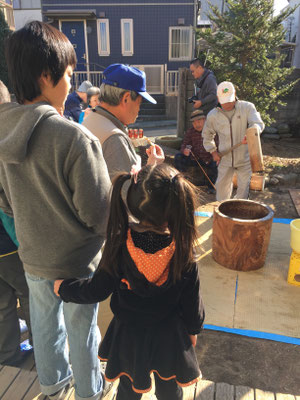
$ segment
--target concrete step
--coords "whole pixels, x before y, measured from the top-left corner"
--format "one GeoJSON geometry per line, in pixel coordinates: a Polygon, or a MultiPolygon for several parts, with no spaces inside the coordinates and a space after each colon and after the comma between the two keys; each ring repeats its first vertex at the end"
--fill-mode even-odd
{"type": "Polygon", "coordinates": [[[165,115],[147,115],[141,114],[143,115],[139,115],[137,120],[138,122],[143,121],[151,121],[166,120],[167,118],[167,116],[165,115]]]}
{"type": "MultiPolygon", "coordinates": [[[[163,103],[165,103],[165,95],[162,94],[156,95],[151,94],[152,97],[156,100],[158,104],[163,103]]],[[[145,100],[144,99],[142,104],[148,103],[150,102],[148,102],[145,100]]]]}
{"type": "Polygon", "coordinates": [[[161,109],[165,109],[165,102],[162,102],[155,104],[148,102],[142,102],[141,105],[140,109],[143,110],[150,110],[161,109]]]}
{"type": "Polygon", "coordinates": [[[158,119],[158,118],[154,120],[139,120],[139,119],[133,124],[127,126],[130,128],[141,128],[145,129],[146,128],[151,129],[155,129],[163,127],[176,127],[177,123],[177,121],[176,120],[158,119]]]}
{"type": "Polygon", "coordinates": [[[140,115],[147,116],[164,115],[166,110],[163,108],[157,108],[153,109],[141,109],[140,111],[140,115]]]}

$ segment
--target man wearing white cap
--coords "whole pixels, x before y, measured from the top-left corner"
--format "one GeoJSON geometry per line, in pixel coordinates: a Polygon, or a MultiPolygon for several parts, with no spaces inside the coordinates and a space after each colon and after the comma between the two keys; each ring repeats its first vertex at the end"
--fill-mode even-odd
{"type": "Polygon", "coordinates": [[[209,113],[203,131],[204,145],[205,149],[211,153],[218,166],[218,178],[216,184],[216,195],[219,202],[230,198],[232,193],[232,179],[235,172],[237,175],[237,189],[236,198],[247,199],[249,194],[249,188],[251,176],[251,167],[246,138],[245,134],[247,128],[253,127],[257,127],[259,134],[264,130],[264,124],[253,103],[242,101],[237,99],[235,89],[232,83],[224,81],[217,86],[217,94],[219,105],[209,113]],[[219,136],[219,152],[224,152],[243,140],[243,144],[222,157],[217,150],[214,138],[216,134],[219,136]]]}

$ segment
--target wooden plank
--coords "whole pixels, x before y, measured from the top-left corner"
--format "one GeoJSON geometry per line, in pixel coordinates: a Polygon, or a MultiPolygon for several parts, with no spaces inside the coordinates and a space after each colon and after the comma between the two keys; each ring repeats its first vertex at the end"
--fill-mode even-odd
{"type": "Polygon", "coordinates": [[[43,395],[41,392],[41,390],[39,382],[37,376],[36,378],[31,386],[25,395],[22,399],[23,400],[46,400],[47,398],[47,396],[43,395]]]}
{"type": "Polygon", "coordinates": [[[298,189],[289,189],[289,192],[292,200],[294,204],[296,210],[299,216],[300,216],[300,190],[298,189]]]}
{"type": "Polygon", "coordinates": [[[194,384],[183,388],[183,400],[194,400],[195,392],[195,390],[196,384],[194,384]]]}
{"type": "Polygon", "coordinates": [[[195,400],[214,400],[215,386],[214,382],[209,381],[205,380],[202,380],[197,383],[195,398],[195,400]]]}
{"type": "Polygon", "coordinates": [[[226,383],[217,383],[216,386],[216,395],[215,400],[234,400],[234,386],[230,385],[226,383]]]}
{"type": "Polygon", "coordinates": [[[295,400],[295,396],[290,394],[286,394],[276,393],[276,400],[295,400]]]}
{"type": "Polygon", "coordinates": [[[0,372],[0,399],[1,399],[3,395],[17,376],[18,375],[20,371],[18,368],[5,366],[0,372]]]}
{"type": "Polygon", "coordinates": [[[20,372],[11,384],[5,393],[1,398],[1,400],[17,400],[22,399],[33,383],[36,378],[36,374],[37,373],[26,370],[21,370],[20,372]]]}
{"type": "Polygon", "coordinates": [[[248,387],[242,386],[236,386],[235,391],[235,400],[254,400],[255,398],[254,393],[254,389],[248,387]]]}
{"type": "Polygon", "coordinates": [[[275,394],[271,392],[265,391],[263,391],[259,389],[255,389],[256,400],[275,400],[275,394]]]}

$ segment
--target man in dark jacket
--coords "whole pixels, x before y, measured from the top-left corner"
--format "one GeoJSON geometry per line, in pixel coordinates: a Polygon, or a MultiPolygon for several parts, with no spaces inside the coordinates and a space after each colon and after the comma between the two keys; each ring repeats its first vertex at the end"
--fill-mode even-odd
{"type": "Polygon", "coordinates": [[[82,105],[83,103],[87,103],[87,91],[92,87],[92,83],[89,81],[84,81],[82,83],[77,90],[68,95],[67,99],[65,103],[64,116],[67,118],[76,122],[79,122],[79,117],[82,111],[82,105]]]}
{"type": "Polygon", "coordinates": [[[196,80],[195,87],[195,96],[198,98],[193,100],[195,110],[196,109],[202,109],[206,116],[218,103],[217,96],[217,84],[215,76],[211,70],[205,68],[203,63],[197,58],[192,60],[190,64],[190,70],[193,76],[196,80]]]}

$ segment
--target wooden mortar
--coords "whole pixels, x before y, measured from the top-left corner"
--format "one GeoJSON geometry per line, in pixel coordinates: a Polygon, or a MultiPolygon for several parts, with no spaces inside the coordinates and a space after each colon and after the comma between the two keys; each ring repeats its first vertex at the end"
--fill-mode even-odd
{"type": "Polygon", "coordinates": [[[224,201],[214,210],[213,221],[212,250],[213,259],[218,263],[227,268],[242,271],[247,271],[259,269],[264,265],[269,244],[274,213],[270,207],[264,204],[249,200],[234,199],[224,201]]]}

